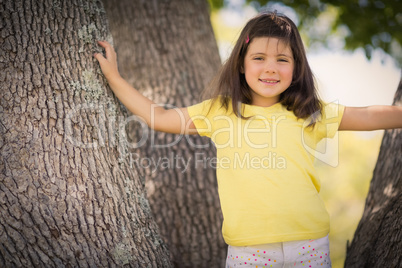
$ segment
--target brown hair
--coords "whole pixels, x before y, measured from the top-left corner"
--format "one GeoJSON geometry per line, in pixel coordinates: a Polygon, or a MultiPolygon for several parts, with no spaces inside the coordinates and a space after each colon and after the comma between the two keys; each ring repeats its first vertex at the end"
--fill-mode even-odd
{"type": "Polygon", "coordinates": [[[322,106],[317,93],[313,74],[307,60],[304,46],[296,25],[287,16],[271,12],[266,12],[258,15],[249,21],[243,29],[229,57],[222,67],[219,73],[215,78],[207,89],[207,93],[204,97],[220,99],[222,107],[228,109],[230,98],[232,101],[233,112],[239,117],[244,118],[240,111],[241,103],[250,104],[252,100],[251,91],[246,81],[245,76],[241,71],[248,47],[254,38],[261,37],[270,37],[277,38],[287,45],[290,45],[293,54],[295,65],[293,75],[293,80],[290,86],[280,95],[279,100],[287,109],[292,111],[299,118],[307,118],[316,112],[321,110],[322,106]]]}

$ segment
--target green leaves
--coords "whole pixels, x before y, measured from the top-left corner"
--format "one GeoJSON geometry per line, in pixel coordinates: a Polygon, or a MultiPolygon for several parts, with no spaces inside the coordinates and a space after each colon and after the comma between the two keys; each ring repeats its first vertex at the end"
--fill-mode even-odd
{"type": "MultiPolygon", "coordinates": [[[[275,4],[284,5],[293,9],[296,13],[298,17],[298,26],[301,33],[308,45],[319,43],[324,46],[328,46],[331,39],[336,38],[341,39],[344,43],[344,48],[350,50],[354,50],[358,48],[363,48],[369,59],[375,49],[380,49],[394,57],[399,64],[402,65],[402,1],[388,0],[354,0],[350,1],[340,0],[287,0],[279,1],[257,0],[246,0],[246,3],[252,5],[258,9],[265,9],[275,4]],[[322,28],[327,25],[327,30],[322,28]]],[[[223,0],[208,0],[214,9],[222,8],[228,2],[223,0]]]]}

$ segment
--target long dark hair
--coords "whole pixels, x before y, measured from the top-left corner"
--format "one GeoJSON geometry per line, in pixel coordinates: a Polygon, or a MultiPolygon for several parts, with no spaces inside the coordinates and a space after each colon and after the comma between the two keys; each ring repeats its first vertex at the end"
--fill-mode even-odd
{"type": "Polygon", "coordinates": [[[307,60],[304,46],[297,28],[293,21],[284,15],[273,12],[265,12],[258,15],[249,21],[243,29],[232,51],[230,56],[221,68],[221,70],[209,86],[203,98],[212,98],[216,101],[218,98],[227,110],[231,99],[234,113],[239,117],[244,118],[240,111],[241,103],[251,104],[252,100],[251,90],[246,82],[245,75],[241,71],[248,48],[253,39],[259,37],[272,37],[278,39],[286,45],[290,45],[293,54],[295,65],[293,75],[293,80],[290,86],[280,95],[279,100],[286,108],[294,113],[296,117],[305,119],[312,115],[317,111],[321,111],[322,105],[318,96],[313,74],[307,60]]]}

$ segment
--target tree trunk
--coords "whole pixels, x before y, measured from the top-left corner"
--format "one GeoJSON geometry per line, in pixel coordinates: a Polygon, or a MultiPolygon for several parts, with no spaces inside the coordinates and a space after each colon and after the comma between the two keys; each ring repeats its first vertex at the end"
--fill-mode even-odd
{"type": "MultiPolygon", "coordinates": [[[[355,233],[352,243],[348,246],[345,267],[368,267],[372,268],[379,267],[401,267],[402,263],[402,191],[402,129],[386,130],[383,138],[377,163],[374,172],[366,202],[364,213],[355,233]]],[[[401,80],[394,99],[394,105],[402,106],[402,80],[401,80]]]]}
{"type": "MultiPolygon", "coordinates": [[[[183,107],[198,103],[201,92],[220,67],[219,53],[210,22],[208,4],[206,0],[198,0],[119,1],[105,0],[105,7],[110,20],[110,27],[114,38],[121,74],[137,89],[157,103],[161,103],[176,107],[183,107]]],[[[226,255],[226,247],[221,234],[222,215],[220,208],[214,164],[215,150],[209,140],[194,136],[182,136],[156,132],[146,135],[147,129],[136,123],[130,127],[129,135],[133,144],[140,143],[141,139],[146,140],[144,144],[133,149],[126,157],[142,171],[146,178],[147,191],[153,214],[169,247],[175,267],[223,267],[226,255]],[[206,145],[204,149],[194,145],[206,145]]]]}
{"type": "Polygon", "coordinates": [[[0,171],[0,267],[170,267],[169,254],[151,214],[144,188],[144,180],[122,155],[126,146],[124,127],[126,122],[119,104],[108,88],[92,55],[98,48],[95,41],[101,39],[111,40],[102,3],[98,1],[75,0],[22,1],[0,1],[0,150],[1,154],[0,171]]]}

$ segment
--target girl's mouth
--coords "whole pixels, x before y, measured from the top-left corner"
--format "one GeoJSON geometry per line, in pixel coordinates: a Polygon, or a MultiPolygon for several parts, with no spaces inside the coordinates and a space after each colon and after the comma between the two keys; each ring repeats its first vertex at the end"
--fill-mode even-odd
{"type": "Polygon", "coordinates": [[[264,79],[260,79],[258,80],[264,83],[270,84],[274,84],[279,83],[279,80],[270,80],[264,79]]]}

